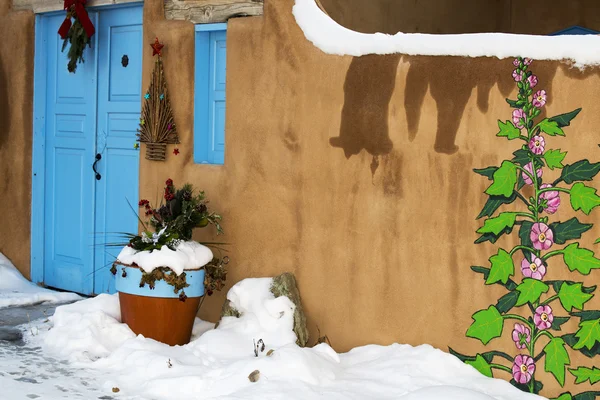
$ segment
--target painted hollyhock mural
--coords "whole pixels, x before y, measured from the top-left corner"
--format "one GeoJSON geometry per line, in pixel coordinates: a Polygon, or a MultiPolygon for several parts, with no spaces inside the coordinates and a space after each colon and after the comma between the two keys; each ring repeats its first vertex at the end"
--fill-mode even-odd
{"type": "MultiPolygon", "coordinates": [[[[553,215],[562,207],[571,207],[574,211],[589,215],[600,203],[596,190],[585,183],[591,181],[600,170],[600,164],[582,160],[569,164],[563,164],[568,153],[556,148],[559,137],[565,135],[564,130],[582,109],[548,118],[539,118],[548,98],[546,91],[538,88],[538,78],[530,69],[532,60],[527,58],[514,59],[513,78],[518,88],[517,100],[506,99],[513,109],[512,118],[506,122],[500,121],[497,135],[520,144],[511,159],[503,161],[499,167],[495,166],[474,170],[492,181],[486,192],[488,199],[477,219],[488,218],[477,232],[481,235],[475,243],[495,242],[503,235],[517,233],[521,243],[511,249],[498,248],[497,254],[490,257],[490,267],[472,266],[472,270],[483,275],[486,285],[500,284],[508,291],[496,303],[473,314],[473,321],[466,333],[468,337],[480,340],[485,345],[504,334],[510,335],[516,349],[515,356],[494,350],[472,356],[463,355],[451,350],[454,355],[476,368],[483,374],[492,377],[497,369],[512,375],[511,383],[523,391],[538,393],[543,389],[543,383],[535,377],[539,370],[549,372],[560,385],[564,386],[567,374],[574,376],[576,384],[587,382],[594,384],[600,381],[600,370],[592,365],[593,358],[600,353],[600,310],[588,310],[585,305],[594,295],[597,286],[585,286],[581,279],[600,267],[600,261],[591,250],[582,247],[577,241],[593,224],[583,223],[576,217],[563,221],[552,221],[553,215]],[[573,274],[573,280],[547,280],[548,269],[565,267],[573,274]],[[588,366],[571,366],[571,352],[580,352],[589,358],[588,366]],[[560,327],[574,317],[578,323],[576,332],[566,332],[560,327]],[[552,181],[546,179],[547,171],[560,169],[560,177],[552,181]],[[501,207],[520,210],[497,212],[501,207]]],[[[600,391],[588,391],[578,394],[564,393],[555,399],[561,400],[590,400],[600,396],[600,391]]]]}

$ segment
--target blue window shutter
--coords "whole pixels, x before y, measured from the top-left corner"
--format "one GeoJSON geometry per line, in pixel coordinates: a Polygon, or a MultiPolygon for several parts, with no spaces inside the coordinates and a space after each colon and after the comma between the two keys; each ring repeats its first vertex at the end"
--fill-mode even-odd
{"type": "Polygon", "coordinates": [[[579,26],[573,26],[566,29],[550,34],[551,36],[564,35],[590,35],[588,34],[596,35],[600,34],[600,32],[589,29],[579,26]]]}
{"type": "Polygon", "coordinates": [[[194,127],[194,159],[195,163],[224,164],[225,142],[225,103],[226,71],[226,24],[196,25],[195,62],[195,104],[194,127]]]}

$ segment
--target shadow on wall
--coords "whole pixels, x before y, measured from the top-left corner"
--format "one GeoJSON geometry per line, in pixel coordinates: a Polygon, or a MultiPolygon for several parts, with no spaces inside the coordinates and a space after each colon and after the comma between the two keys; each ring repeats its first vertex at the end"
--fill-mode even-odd
{"type": "Polygon", "coordinates": [[[9,95],[7,91],[7,83],[6,74],[4,71],[4,67],[0,59],[0,123],[2,127],[0,130],[0,150],[3,146],[6,141],[7,141],[10,128],[10,116],[9,95]]]}
{"type": "MultiPolygon", "coordinates": [[[[483,114],[488,112],[490,91],[496,84],[504,97],[508,97],[515,88],[511,73],[513,68],[512,59],[447,57],[403,56],[403,61],[409,64],[404,91],[404,106],[406,115],[408,139],[413,142],[418,132],[422,109],[427,91],[431,93],[437,107],[437,127],[434,148],[436,152],[450,155],[457,152],[456,137],[466,107],[475,89],[477,94],[477,107],[483,114]]],[[[369,55],[353,59],[348,70],[344,86],[345,96],[339,137],[330,138],[330,144],[334,147],[342,148],[347,159],[365,149],[373,157],[370,167],[373,175],[379,166],[379,157],[390,153],[394,146],[389,134],[389,104],[396,86],[396,73],[401,55],[369,55]]],[[[598,68],[582,71],[557,62],[536,62],[535,70],[539,83],[535,90],[544,89],[548,95],[548,104],[552,104],[552,84],[559,67],[569,79],[584,79],[595,74],[600,75],[598,68]]],[[[490,116],[491,120],[510,118],[508,107],[506,115],[490,116]]],[[[496,126],[490,126],[489,130],[494,130],[496,126]]]]}

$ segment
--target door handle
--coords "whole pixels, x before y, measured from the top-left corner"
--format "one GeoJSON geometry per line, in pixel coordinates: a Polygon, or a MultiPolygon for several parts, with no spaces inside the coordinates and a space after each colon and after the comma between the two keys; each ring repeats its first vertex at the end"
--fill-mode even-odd
{"type": "Polygon", "coordinates": [[[97,172],[96,168],[96,164],[100,161],[102,157],[100,153],[96,154],[94,163],[93,164],[93,172],[94,170],[96,180],[100,180],[101,179],[101,175],[97,172]]]}

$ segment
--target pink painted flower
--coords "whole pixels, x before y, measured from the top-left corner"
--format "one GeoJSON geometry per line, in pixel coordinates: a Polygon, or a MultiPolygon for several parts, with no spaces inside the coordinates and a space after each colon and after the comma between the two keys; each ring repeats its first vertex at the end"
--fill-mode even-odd
{"type": "MultiPolygon", "coordinates": [[[[533,182],[529,175],[524,172],[522,172],[522,177],[524,181],[527,185],[529,185],[533,184],[533,182]]],[[[533,167],[531,162],[527,163],[523,168],[532,175],[533,173],[533,167]]],[[[537,177],[541,179],[543,172],[541,168],[540,168],[536,170],[537,177]]]]}
{"type": "MultiPolygon", "coordinates": [[[[559,195],[559,191],[549,191],[540,193],[540,198],[546,200],[546,204],[544,210],[549,214],[554,214],[558,209],[561,203],[561,200],[559,195]]],[[[541,189],[553,187],[549,184],[544,184],[540,186],[541,189]]]]}
{"type": "Polygon", "coordinates": [[[533,224],[530,234],[530,238],[533,244],[533,247],[538,250],[547,250],[552,246],[553,242],[553,233],[551,229],[544,223],[539,222],[533,224]]]}
{"type": "Polygon", "coordinates": [[[539,330],[544,330],[550,328],[552,324],[554,318],[553,316],[551,307],[547,305],[543,305],[536,308],[534,318],[534,323],[539,330]]]}
{"type": "Polygon", "coordinates": [[[523,119],[524,121],[525,117],[525,112],[521,109],[515,109],[512,114],[513,122],[516,127],[520,129],[524,127],[523,123],[521,120],[523,119]]]}
{"type": "Polygon", "coordinates": [[[531,278],[539,280],[542,280],[546,273],[546,267],[543,263],[542,260],[534,255],[531,255],[532,259],[531,262],[524,258],[521,264],[521,270],[524,277],[531,278]]]}
{"type": "Polygon", "coordinates": [[[515,344],[518,349],[525,349],[531,340],[531,333],[529,328],[521,324],[516,323],[512,332],[512,338],[515,344]]]}
{"type": "Polygon", "coordinates": [[[515,381],[521,384],[525,384],[530,381],[535,371],[535,364],[533,358],[529,356],[525,355],[517,355],[514,360],[514,363],[512,369],[512,374],[515,381]]]}
{"type": "Polygon", "coordinates": [[[538,83],[538,79],[536,75],[530,75],[527,79],[528,82],[531,88],[534,88],[538,83]]]}
{"type": "Polygon", "coordinates": [[[520,60],[517,58],[516,57],[513,61],[513,65],[518,68],[520,65],[520,60]]]}
{"type": "Polygon", "coordinates": [[[544,90],[538,90],[534,95],[533,101],[533,105],[538,108],[539,108],[543,107],[546,103],[547,99],[546,91],[544,90]]]}
{"type": "Polygon", "coordinates": [[[533,62],[533,60],[529,58],[525,58],[524,60],[524,64],[528,66],[533,62]]]}
{"type": "Polygon", "coordinates": [[[538,136],[534,136],[530,141],[528,145],[531,152],[537,155],[539,155],[543,153],[545,149],[545,140],[543,136],[539,135],[538,136]]]}
{"type": "Polygon", "coordinates": [[[522,72],[517,72],[517,70],[515,69],[512,74],[512,76],[515,82],[519,82],[522,81],[523,76],[522,72]]]}

